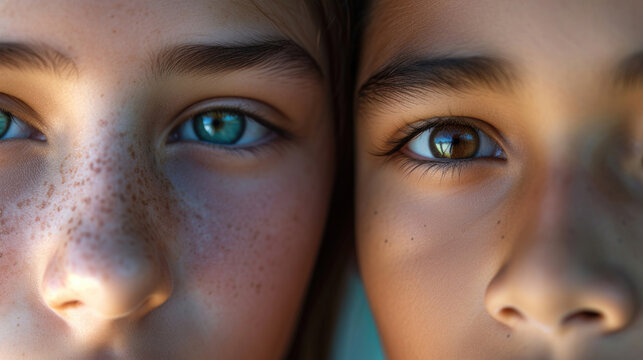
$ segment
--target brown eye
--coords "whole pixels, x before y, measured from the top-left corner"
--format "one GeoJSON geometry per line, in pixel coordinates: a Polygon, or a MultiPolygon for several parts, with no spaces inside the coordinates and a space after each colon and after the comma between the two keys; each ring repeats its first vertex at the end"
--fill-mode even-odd
{"type": "Polygon", "coordinates": [[[441,159],[444,161],[453,160],[453,161],[477,158],[495,158],[504,159],[504,153],[501,147],[483,131],[472,125],[464,124],[456,122],[451,123],[447,122],[433,126],[421,132],[407,143],[407,153],[413,157],[419,157],[423,159],[441,159]]]}
{"type": "Polygon", "coordinates": [[[466,125],[446,124],[435,127],[432,130],[428,140],[431,152],[435,158],[460,159],[472,158],[477,154],[480,144],[478,133],[471,127],[466,125]]]}

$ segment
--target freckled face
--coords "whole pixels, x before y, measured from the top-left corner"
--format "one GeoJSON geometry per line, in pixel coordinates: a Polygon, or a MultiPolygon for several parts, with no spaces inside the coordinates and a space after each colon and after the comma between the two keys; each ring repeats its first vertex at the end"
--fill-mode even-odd
{"type": "Polygon", "coordinates": [[[641,2],[624,1],[615,6],[595,1],[380,1],[374,1],[365,32],[358,77],[357,118],[357,235],[360,269],[387,355],[392,359],[600,359],[607,358],[638,359],[643,355],[640,301],[643,296],[643,221],[643,136],[642,47],[641,2]]]}
{"type": "Polygon", "coordinates": [[[268,4],[270,9],[229,1],[158,2],[3,1],[0,7],[0,197],[0,347],[7,358],[72,359],[102,356],[106,358],[255,359],[280,358],[286,348],[322,232],[332,177],[332,123],[320,52],[315,46],[316,29],[310,16],[299,3],[268,4]],[[299,35],[293,40],[263,15],[290,8],[278,21],[299,35]]]}

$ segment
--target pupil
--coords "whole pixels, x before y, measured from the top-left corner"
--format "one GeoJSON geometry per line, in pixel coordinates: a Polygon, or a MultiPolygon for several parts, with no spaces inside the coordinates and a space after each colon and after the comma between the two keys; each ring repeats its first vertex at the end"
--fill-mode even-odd
{"type": "Polygon", "coordinates": [[[433,156],[437,158],[458,159],[464,159],[474,157],[478,151],[480,144],[478,134],[471,126],[463,125],[456,125],[448,124],[438,126],[433,129],[429,138],[429,147],[433,156]]]}

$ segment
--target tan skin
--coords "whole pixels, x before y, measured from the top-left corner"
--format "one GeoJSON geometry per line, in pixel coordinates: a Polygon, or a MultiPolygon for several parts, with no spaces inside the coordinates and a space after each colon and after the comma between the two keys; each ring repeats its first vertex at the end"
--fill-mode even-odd
{"type": "MultiPolygon", "coordinates": [[[[0,346],[3,358],[54,359],[280,359],[286,350],[321,237],[332,179],[332,123],[322,50],[318,48],[315,22],[301,2],[181,1],[179,8],[173,1],[100,1],[2,1],[1,5],[0,107],[13,126],[0,137],[0,320],[0,346]],[[211,57],[209,68],[158,71],[159,52],[183,44],[217,45],[216,54],[226,53],[221,49],[267,41],[273,41],[268,62],[230,66],[231,59],[211,57]],[[196,116],[212,109],[232,110],[233,131],[243,121],[245,134],[230,143],[214,143],[195,136],[196,116]],[[43,64],[15,48],[21,43],[48,60],[43,64]],[[19,66],[9,64],[20,57],[19,66]]],[[[178,62],[166,52],[166,65],[178,62]]]]}
{"type": "Polygon", "coordinates": [[[643,291],[643,88],[642,83],[643,5],[640,1],[605,2],[599,1],[379,1],[374,1],[365,31],[358,75],[357,120],[357,240],[360,269],[386,353],[390,359],[606,359],[640,359],[643,355],[643,321],[640,310],[643,291]]]}

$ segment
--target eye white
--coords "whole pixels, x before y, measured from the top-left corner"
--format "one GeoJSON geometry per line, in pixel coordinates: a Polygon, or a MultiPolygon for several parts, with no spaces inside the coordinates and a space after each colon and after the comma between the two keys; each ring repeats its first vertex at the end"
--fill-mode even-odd
{"type": "Polygon", "coordinates": [[[4,135],[0,139],[1,140],[16,138],[29,138],[32,134],[34,130],[31,127],[12,115],[10,115],[10,119],[9,127],[4,135]]]}
{"type": "MultiPolygon", "coordinates": [[[[408,142],[408,150],[421,157],[428,159],[437,159],[440,157],[431,151],[429,144],[431,133],[437,128],[435,127],[424,131],[408,142]]],[[[481,130],[473,128],[477,133],[479,141],[479,148],[473,158],[486,157],[503,157],[502,150],[499,145],[481,130]]]]}
{"type": "MultiPolygon", "coordinates": [[[[244,131],[240,138],[234,144],[226,145],[216,144],[219,146],[237,146],[257,143],[270,135],[272,131],[247,115],[244,115],[245,126],[244,131]]],[[[194,125],[193,121],[195,117],[194,115],[180,125],[178,130],[179,140],[186,140],[207,142],[207,141],[200,139],[197,135],[194,129],[194,125]]]]}

